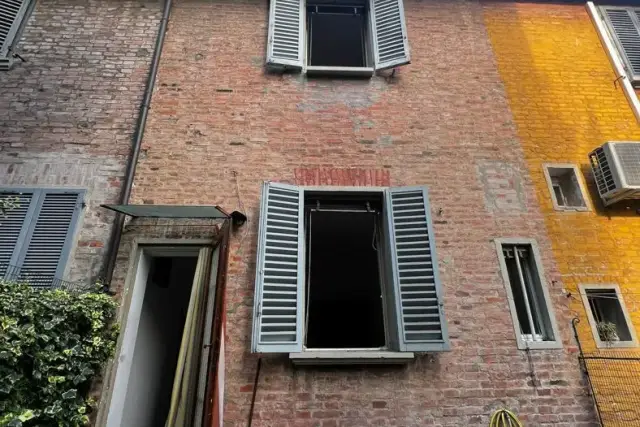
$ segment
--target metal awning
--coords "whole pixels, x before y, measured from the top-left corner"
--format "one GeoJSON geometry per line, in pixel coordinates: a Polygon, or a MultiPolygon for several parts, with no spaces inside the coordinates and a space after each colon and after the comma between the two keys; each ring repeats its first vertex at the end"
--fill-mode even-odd
{"type": "Polygon", "coordinates": [[[215,219],[229,219],[231,216],[218,206],[176,205],[136,205],[132,204],[120,205],[105,205],[104,203],[101,207],[130,216],[134,218],[142,217],[157,218],[192,218],[196,219],[200,218],[215,219]]]}

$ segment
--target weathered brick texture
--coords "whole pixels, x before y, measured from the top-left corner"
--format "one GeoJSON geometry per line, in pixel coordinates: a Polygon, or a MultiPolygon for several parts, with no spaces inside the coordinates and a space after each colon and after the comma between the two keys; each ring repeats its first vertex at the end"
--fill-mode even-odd
{"type": "Polygon", "coordinates": [[[113,217],[98,204],[117,201],[151,57],[161,12],[161,5],[152,1],[39,0],[17,49],[27,62],[17,64],[11,71],[0,73],[0,175],[4,186],[31,186],[82,187],[87,189],[87,203],[66,278],[72,280],[87,280],[99,275],[113,217]]]}
{"type": "Polygon", "coordinates": [[[448,353],[422,357],[406,367],[294,369],[285,357],[265,357],[258,387],[253,426],[358,426],[362,425],[439,426],[487,425],[491,410],[504,405],[520,413],[526,425],[593,426],[591,404],[579,370],[569,326],[569,312],[545,228],[483,24],[481,7],[476,1],[405,0],[412,64],[399,69],[394,77],[380,76],[367,80],[309,79],[295,75],[265,75],[263,71],[268,5],[260,0],[212,1],[181,0],[175,3],[168,33],[134,191],[134,201],[151,203],[219,204],[229,210],[243,209],[250,221],[233,236],[228,277],[225,416],[227,426],[246,426],[257,359],[249,350],[254,283],[259,192],[261,180],[324,185],[335,179],[364,186],[381,180],[391,185],[429,185],[452,350],[448,353]],[[533,237],[539,243],[564,346],[564,350],[518,352],[494,243],[494,237],[533,237]]]}

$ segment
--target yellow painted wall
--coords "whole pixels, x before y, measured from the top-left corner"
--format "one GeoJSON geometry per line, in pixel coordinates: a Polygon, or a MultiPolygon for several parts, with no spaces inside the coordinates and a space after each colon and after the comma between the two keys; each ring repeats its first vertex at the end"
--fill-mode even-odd
{"type": "MultiPolygon", "coordinates": [[[[571,308],[580,319],[579,335],[586,351],[593,351],[595,345],[577,285],[618,283],[636,331],[640,333],[640,214],[640,202],[622,203],[612,208],[603,208],[598,198],[589,168],[588,153],[596,147],[609,140],[640,140],[640,129],[621,89],[614,87],[615,74],[584,5],[489,2],[484,4],[484,19],[493,48],[499,71],[503,80],[523,151],[535,185],[538,201],[545,215],[547,229],[565,288],[572,293],[571,308]],[[590,212],[555,212],[543,172],[543,163],[576,163],[582,171],[589,188],[588,198],[592,208],[590,212]]],[[[606,425],[616,425],[629,416],[637,419],[640,414],[629,414],[620,402],[607,401],[603,410],[606,425]]],[[[606,363],[593,366],[593,378],[604,378],[607,368],[606,363]]],[[[636,376],[640,387],[640,371],[636,376]]],[[[632,350],[640,355],[640,349],[632,350]]]]}

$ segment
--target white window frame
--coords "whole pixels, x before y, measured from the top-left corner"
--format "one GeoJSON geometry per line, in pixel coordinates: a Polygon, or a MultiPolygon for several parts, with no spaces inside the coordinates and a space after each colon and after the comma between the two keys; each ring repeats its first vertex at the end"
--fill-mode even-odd
{"type": "Polygon", "coordinates": [[[303,65],[302,72],[310,76],[316,75],[323,76],[332,75],[341,76],[364,77],[372,77],[375,72],[373,55],[374,38],[372,32],[372,20],[368,2],[365,2],[365,14],[364,51],[367,66],[361,67],[329,66],[313,66],[308,64],[310,54],[309,49],[310,39],[311,35],[307,23],[307,9],[309,0],[300,0],[303,8],[304,26],[303,35],[304,33],[303,56],[303,65]]]}
{"type": "Polygon", "coordinates": [[[630,105],[633,113],[638,123],[640,123],[640,101],[636,93],[631,80],[627,76],[627,71],[610,34],[601,14],[598,6],[592,1],[588,1],[586,5],[587,12],[591,19],[605,51],[614,70],[615,77],[630,105]]]}
{"type": "Polygon", "coordinates": [[[518,348],[522,350],[530,349],[534,350],[541,349],[562,349],[562,342],[557,325],[556,318],[546,282],[544,270],[539,251],[538,245],[535,239],[523,238],[500,238],[494,240],[496,247],[501,272],[511,315],[518,348]],[[532,339],[527,339],[530,334],[526,336],[522,334],[509,278],[506,262],[503,255],[503,245],[521,245],[530,247],[533,258],[536,265],[537,277],[540,283],[550,324],[554,338],[554,340],[544,341],[535,341],[532,339]]]}
{"type": "Polygon", "coordinates": [[[557,211],[577,211],[582,212],[591,210],[589,198],[587,197],[588,193],[586,190],[586,185],[583,177],[577,165],[569,163],[545,163],[542,165],[545,178],[551,197],[554,209],[557,211]],[[575,175],[578,186],[578,189],[585,204],[585,206],[562,206],[557,199],[554,189],[554,185],[553,178],[549,171],[550,168],[561,169],[572,169],[575,175]]]}
{"type": "Polygon", "coordinates": [[[579,284],[579,290],[591,329],[594,340],[596,344],[597,348],[633,348],[638,347],[638,342],[636,332],[619,287],[617,284],[579,284]],[[610,290],[614,290],[621,308],[625,321],[630,332],[631,337],[631,341],[621,341],[609,343],[606,343],[601,340],[597,328],[597,323],[591,309],[586,291],[595,289],[610,290]]]}

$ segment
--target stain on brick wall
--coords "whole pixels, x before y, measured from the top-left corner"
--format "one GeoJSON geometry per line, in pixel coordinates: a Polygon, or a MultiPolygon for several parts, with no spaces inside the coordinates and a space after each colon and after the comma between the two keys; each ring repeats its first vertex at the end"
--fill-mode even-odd
{"type": "Polygon", "coordinates": [[[100,273],[113,217],[98,205],[117,201],[148,70],[161,13],[161,5],[151,1],[39,0],[18,45],[19,54],[28,62],[17,62],[13,69],[0,75],[0,171],[3,186],[62,186],[82,187],[88,189],[85,209],[75,248],[65,278],[71,280],[89,280],[100,273]]]}
{"type": "Polygon", "coordinates": [[[244,209],[250,221],[233,234],[228,274],[225,417],[226,426],[246,426],[258,356],[250,354],[250,344],[260,188],[263,180],[305,184],[333,182],[333,171],[385,171],[381,181],[395,185],[428,185],[453,351],[435,356],[420,356],[416,362],[402,368],[382,367],[329,369],[293,368],[285,355],[264,357],[255,406],[254,426],[487,425],[492,409],[506,405],[520,414],[527,425],[592,426],[591,402],[583,383],[570,334],[567,301],[560,287],[551,283],[558,278],[543,218],[538,206],[485,29],[480,5],[474,1],[405,0],[412,65],[400,68],[393,79],[378,76],[366,81],[306,79],[298,75],[265,75],[260,65],[265,55],[268,3],[255,0],[178,0],[173,9],[144,144],[145,156],[138,166],[133,201],[153,200],[157,204],[218,204],[228,210],[244,209]],[[500,237],[534,237],[539,244],[564,347],[561,351],[531,351],[533,373],[525,352],[518,351],[493,239],[500,237]],[[488,208],[487,193],[498,199],[502,191],[510,197],[507,208],[488,208]],[[506,185],[499,182],[504,168],[506,185]]]}

